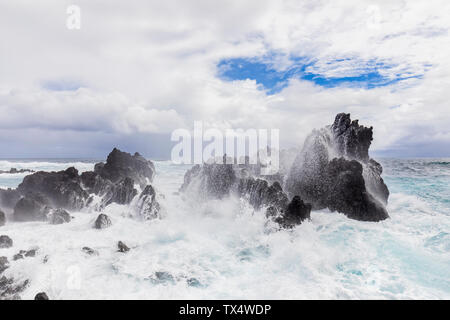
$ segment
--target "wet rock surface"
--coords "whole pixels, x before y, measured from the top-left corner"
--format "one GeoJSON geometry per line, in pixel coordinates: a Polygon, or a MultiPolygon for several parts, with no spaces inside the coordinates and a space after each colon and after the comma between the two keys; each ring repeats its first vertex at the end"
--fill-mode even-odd
{"type": "Polygon", "coordinates": [[[71,217],[69,213],[66,210],[62,209],[56,209],[51,212],[50,218],[49,220],[50,224],[56,225],[65,223],[69,223],[71,221],[71,217]]]}
{"type": "Polygon", "coordinates": [[[49,298],[45,292],[41,292],[37,294],[36,295],[34,299],[35,300],[49,300],[49,298]]]}
{"type": "Polygon", "coordinates": [[[13,246],[13,241],[9,236],[5,235],[1,235],[0,238],[0,248],[9,248],[13,246]]]}
{"type": "Polygon", "coordinates": [[[122,253],[125,253],[129,251],[130,249],[126,244],[121,241],[119,241],[117,247],[118,245],[118,251],[122,253]]]}
{"type": "Polygon", "coordinates": [[[242,165],[220,164],[203,164],[202,166],[196,165],[186,173],[183,184],[180,190],[182,192],[194,194],[202,200],[207,199],[221,199],[228,196],[233,195],[246,199],[256,210],[263,208],[267,208],[267,216],[272,218],[283,226],[290,226],[295,223],[298,224],[309,217],[311,206],[301,202],[301,209],[299,200],[292,204],[278,181],[272,183],[261,178],[251,176],[252,169],[242,165]],[[292,218],[296,215],[297,219],[292,218]]]}
{"type": "Polygon", "coordinates": [[[311,209],[321,209],[326,208],[346,214],[349,218],[366,221],[379,221],[388,218],[386,207],[389,192],[381,176],[382,170],[381,165],[369,157],[369,149],[373,136],[373,129],[359,125],[357,120],[352,121],[349,114],[341,113],[336,116],[333,124],[319,130],[315,130],[307,137],[302,150],[293,161],[283,188],[280,182],[283,175],[266,177],[259,175],[256,167],[245,164],[241,165],[212,163],[194,166],[186,173],[180,191],[195,196],[201,200],[210,199],[221,199],[232,194],[246,198],[256,210],[266,206],[268,216],[272,216],[283,226],[291,226],[309,218],[311,209]]]}
{"type": "Polygon", "coordinates": [[[13,216],[16,221],[23,221],[21,222],[30,221],[45,221],[51,209],[49,200],[43,195],[39,193],[30,193],[18,201],[14,208],[13,216]]]}
{"type": "Polygon", "coordinates": [[[153,163],[147,160],[138,153],[137,152],[133,155],[121,151],[116,148],[114,148],[112,152],[108,155],[106,163],[99,163],[95,165],[94,172],[98,174],[102,177],[114,183],[116,183],[128,177],[137,183],[143,188],[150,182],[152,182],[155,170],[153,163]]]}
{"type": "Polygon", "coordinates": [[[306,140],[302,150],[295,159],[286,181],[286,189],[291,196],[299,195],[305,201],[312,204],[314,209],[328,208],[333,211],[341,212],[353,219],[367,221],[379,221],[387,218],[388,214],[385,208],[389,194],[387,187],[381,177],[382,169],[381,165],[369,157],[369,148],[373,137],[373,127],[369,128],[359,125],[357,120],[351,121],[349,114],[342,113],[337,115],[332,125],[312,132],[306,140]]]}
{"type": "Polygon", "coordinates": [[[38,249],[32,249],[28,250],[20,250],[19,253],[15,254],[13,257],[13,259],[14,261],[26,258],[27,257],[35,257],[37,253],[38,249]]]}
{"type": "Polygon", "coordinates": [[[112,223],[109,217],[105,214],[100,214],[97,218],[94,224],[94,228],[99,229],[104,229],[109,227],[113,224],[112,223]]]}
{"type": "Polygon", "coordinates": [[[0,210],[0,227],[5,225],[6,223],[6,216],[4,212],[0,210]]]}
{"type": "Polygon", "coordinates": [[[9,278],[5,276],[1,276],[3,277],[0,277],[0,300],[19,300],[21,299],[19,295],[22,291],[26,289],[29,284],[29,280],[17,281],[14,280],[14,278],[9,278]]]}
{"type": "MultiPolygon", "coordinates": [[[[17,189],[0,189],[0,208],[12,208],[14,221],[44,221],[48,220],[53,224],[69,223],[70,219],[62,210],[80,210],[91,204],[95,196],[99,196],[101,200],[95,208],[100,211],[112,203],[125,204],[130,204],[138,194],[134,184],[139,184],[144,191],[142,196],[150,194],[145,189],[153,179],[155,173],[154,164],[137,153],[133,155],[114,148],[112,152],[108,155],[106,163],[97,163],[93,171],[84,172],[80,175],[77,169],[71,167],[65,170],[56,172],[49,172],[39,171],[26,176],[17,189]]],[[[159,210],[159,205],[153,195],[145,199],[144,213],[149,218],[156,217],[159,210]]]]}
{"type": "Polygon", "coordinates": [[[0,274],[4,272],[9,266],[9,262],[7,258],[8,257],[2,256],[0,256],[0,274]]]}
{"type": "Polygon", "coordinates": [[[137,204],[137,211],[144,219],[148,220],[152,219],[157,218],[160,210],[160,205],[156,199],[156,193],[154,189],[151,185],[147,185],[144,189],[139,196],[137,204]]]}

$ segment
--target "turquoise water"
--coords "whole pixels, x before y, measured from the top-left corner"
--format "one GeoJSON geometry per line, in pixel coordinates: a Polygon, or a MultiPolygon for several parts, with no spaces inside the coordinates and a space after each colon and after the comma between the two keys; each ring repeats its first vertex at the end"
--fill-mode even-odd
{"type": "MultiPolygon", "coordinates": [[[[164,209],[164,219],[145,223],[127,218],[120,206],[107,207],[107,213],[115,220],[114,227],[99,234],[91,232],[92,215],[83,213],[72,213],[77,218],[69,224],[56,228],[43,223],[5,225],[3,231],[25,246],[35,245],[38,238],[41,250],[52,256],[56,267],[70,266],[82,246],[89,245],[101,252],[99,258],[82,261],[87,266],[82,276],[86,284],[78,291],[68,290],[61,281],[42,279],[42,272],[37,273],[28,293],[31,299],[36,290],[44,290],[36,284],[46,284],[45,290],[58,298],[76,298],[82,296],[88,298],[269,298],[390,299],[450,299],[450,159],[385,159],[378,159],[384,167],[383,177],[390,190],[388,209],[390,218],[379,223],[350,220],[343,215],[325,210],[312,212],[310,220],[292,230],[275,231],[268,229],[263,215],[232,199],[192,205],[177,193],[185,172],[190,167],[173,165],[168,161],[154,161],[157,173],[153,186],[165,197],[159,199],[164,209]],[[117,260],[114,252],[109,250],[110,243],[120,238],[133,246],[132,253],[117,260]],[[174,282],[166,284],[149,284],[148,277],[151,271],[169,271],[174,277],[174,282]],[[186,286],[185,276],[197,278],[201,286],[186,286]],[[60,247],[64,239],[70,239],[70,246],[60,247]]],[[[0,160],[0,170],[8,170],[12,167],[52,171],[74,166],[81,171],[93,170],[94,160],[43,160],[0,160]]],[[[26,174],[0,174],[0,187],[16,187],[26,174]]],[[[45,268],[40,264],[26,266],[17,264],[10,267],[10,272],[28,273],[45,268]]]]}

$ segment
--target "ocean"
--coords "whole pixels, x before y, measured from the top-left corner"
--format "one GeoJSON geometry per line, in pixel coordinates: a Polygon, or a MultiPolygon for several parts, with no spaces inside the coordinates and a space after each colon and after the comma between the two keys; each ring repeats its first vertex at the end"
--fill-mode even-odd
{"type": "MultiPolygon", "coordinates": [[[[397,159],[379,158],[384,168],[383,177],[390,191],[388,210],[390,218],[378,223],[350,220],[346,216],[326,210],[312,211],[310,220],[291,230],[280,230],[266,221],[263,212],[256,212],[242,200],[232,198],[198,204],[178,193],[185,172],[190,166],[172,164],[168,161],[154,161],[157,173],[153,184],[159,194],[163,217],[157,220],[145,221],[130,217],[130,208],[112,203],[105,211],[112,218],[113,226],[103,230],[92,229],[97,214],[88,210],[70,213],[74,218],[70,223],[62,225],[50,225],[44,222],[10,222],[0,228],[0,233],[10,236],[14,242],[13,248],[1,249],[0,255],[11,257],[20,250],[38,248],[37,257],[14,261],[4,273],[17,279],[30,279],[30,285],[21,295],[23,299],[32,299],[37,292],[45,291],[52,299],[317,299],[450,299],[450,159],[397,159]],[[117,243],[121,239],[131,250],[125,254],[117,252],[117,243]],[[98,251],[98,255],[87,255],[80,249],[86,246],[98,251]],[[155,278],[155,273],[164,276],[155,278]]],[[[0,160],[0,171],[12,168],[52,171],[74,166],[80,171],[92,170],[96,161],[75,159],[43,159],[23,160],[0,160]]],[[[16,187],[27,173],[0,174],[0,188],[16,187]]]]}

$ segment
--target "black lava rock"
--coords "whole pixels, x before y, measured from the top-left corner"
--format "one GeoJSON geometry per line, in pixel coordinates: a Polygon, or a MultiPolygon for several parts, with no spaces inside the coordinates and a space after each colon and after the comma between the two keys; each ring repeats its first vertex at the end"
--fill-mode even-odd
{"type": "Polygon", "coordinates": [[[49,205],[49,200],[43,195],[39,193],[31,193],[19,200],[14,208],[13,216],[16,221],[45,221],[51,209],[49,205]]]}
{"type": "Polygon", "coordinates": [[[25,177],[23,181],[18,187],[18,191],[22,194],[34,193],[38,191],[49,200],[49,206],[71,210],[78,210],[84,207],[89,196],[89,194],[80,186],[80,177],[76,168],[71,167],[63,171],[55,172],[37,172],[25,177]]]}
{"type": "Polygon", "coordinates": [[[333,125],[312,132],[305,141],[303,148],[294,161],[286,181],[286,189],[291,196],[299,195],[304,201],[312,204],[313,209],[328,208],[333,211],[341,212],[353,219],[367,221],[378,221],[388,218],[386,207],[389,192],[381,176],[382,170],[381,165],[369,157],[369,148],[373,137],[373,127],[367,128],[359,125],[357,120],[351,121],[349,114],[341,113],[336,116],[333,125]]]}
{"type": "Polygon", "coordinates": [[[50,219],[50,223],[56,225],[70,222],[71,221],[71,217],[69,213],[66,210],[62,209],[56,209],[51,212],[50,219]]]}
{"type": "Polygon", "coordinates": [[[153,163],[143,157],[137,152],[133,155],[114,148],[112,152],[108,155],[106,163],[99,163],[95,165],[94,172],[98,174],[102,177],[109,180],[114,183],[116,183],[127,177],[130,178],[137,183],[143,188],[150,182],[152,182],[155,170],[153,163]]]}
{"type": "Polygon", "coordinates": [[[9,266],[9,262],[7,258],[8,257],[2,256],[0,258],[0,274],[4,272],[9,266]]]}
{"type": "Polygon", "coordinates": [[[4,212],[0,210],[0,226],[1,226],[5,225],[6,221],[6,216],[4,212]]]}
{"type": "Polygon", "coordinates": [[[95,222],[94,227],[97,229],[102,229],[110,227],[112,224],[112,223],[109,217],[105,214],[100,214],[97,218],[95,222]]]}
{"type": "Polygon", "coordinates": [[[1,235],[0,238],[0,248],[9,248],[13,246],[13,241],[9,236],[5,235],[1,235]]]}
{"type": "Polygon", "coordinates": [[[156,193],[154,189],[151,185],[147,185],[140,195],[137,204],[138,212],[144,219],[148,220],[152,219],[157,218],[160,209],[160,205],[156,199],[156,193]]]}
{"type": "Polygon", "coordinates": [[[128,252],[130,249],[129,247],[125,245],[122,241],[119,241],[118,244],[118,251],[124,253],[128,252]]]}
{"type": "Polygon", "coordinates": [[[45,292],[41,292],[37,294],[36,295],[34,299],[35,300],[49,300],[49,299],[46,293],[45,292]]]}

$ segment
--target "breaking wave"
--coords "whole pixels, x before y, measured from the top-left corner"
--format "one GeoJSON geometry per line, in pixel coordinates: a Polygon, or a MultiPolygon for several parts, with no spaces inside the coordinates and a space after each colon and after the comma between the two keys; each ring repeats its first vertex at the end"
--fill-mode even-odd
{"type": "MultiPolygon", "coordinates": [[[[160,201],[165,213],[162,219],[143,221],[129,218],[130,210],[128,206],[113,204],[104,209],[113,222],[112,227],[100,231],[92,228],[96,215],[86,211],[70,213],[75,217],[71,223],[55,226],[41,222],[9,223],[0,228],[1,234],[7,234],[14,239],[14,247],[2,250],[2,255],[12,256],[19,250],[40,246],[36,258],[14,261],[4,273],[17,279],[30,279],[30,285],[22,294],[23,299],[32,299],[37,292],[45,291],[51,298],[78,299],[178,299],[188,298],[211,299],[370,299],[435,299],[450,298],[450,168],[425,160],[418,162],[414,160],[382,159],[385,180],[391,192],[388,209],[391,218],[377,223],[356,221],[339,214],[324,210],[311,212],[311,219],[291,230],[279,230],[265,219],[264,214],[255,211],[239,199],[232,197],[194,205],[178,191],[188,166],[173,165],[168,161],[155,161],[156,175],[153,186],[165,196],[160,201]],[[132,249],[126,254],[118,254],[116,246],[118,240],[125,242],[132,249]],[[87,255],[80,249],[86,246],[95,249],[99,255],[87,255]]],[[[0,170],[13,167],[37,170],[60,170],[72,165],[81,170],[92,170],[94,162],[26,162],[0,161],[0,170]]],[[[0,185],[16,186],[24,176],[15,175],[0,175],[0,185]]]]}

